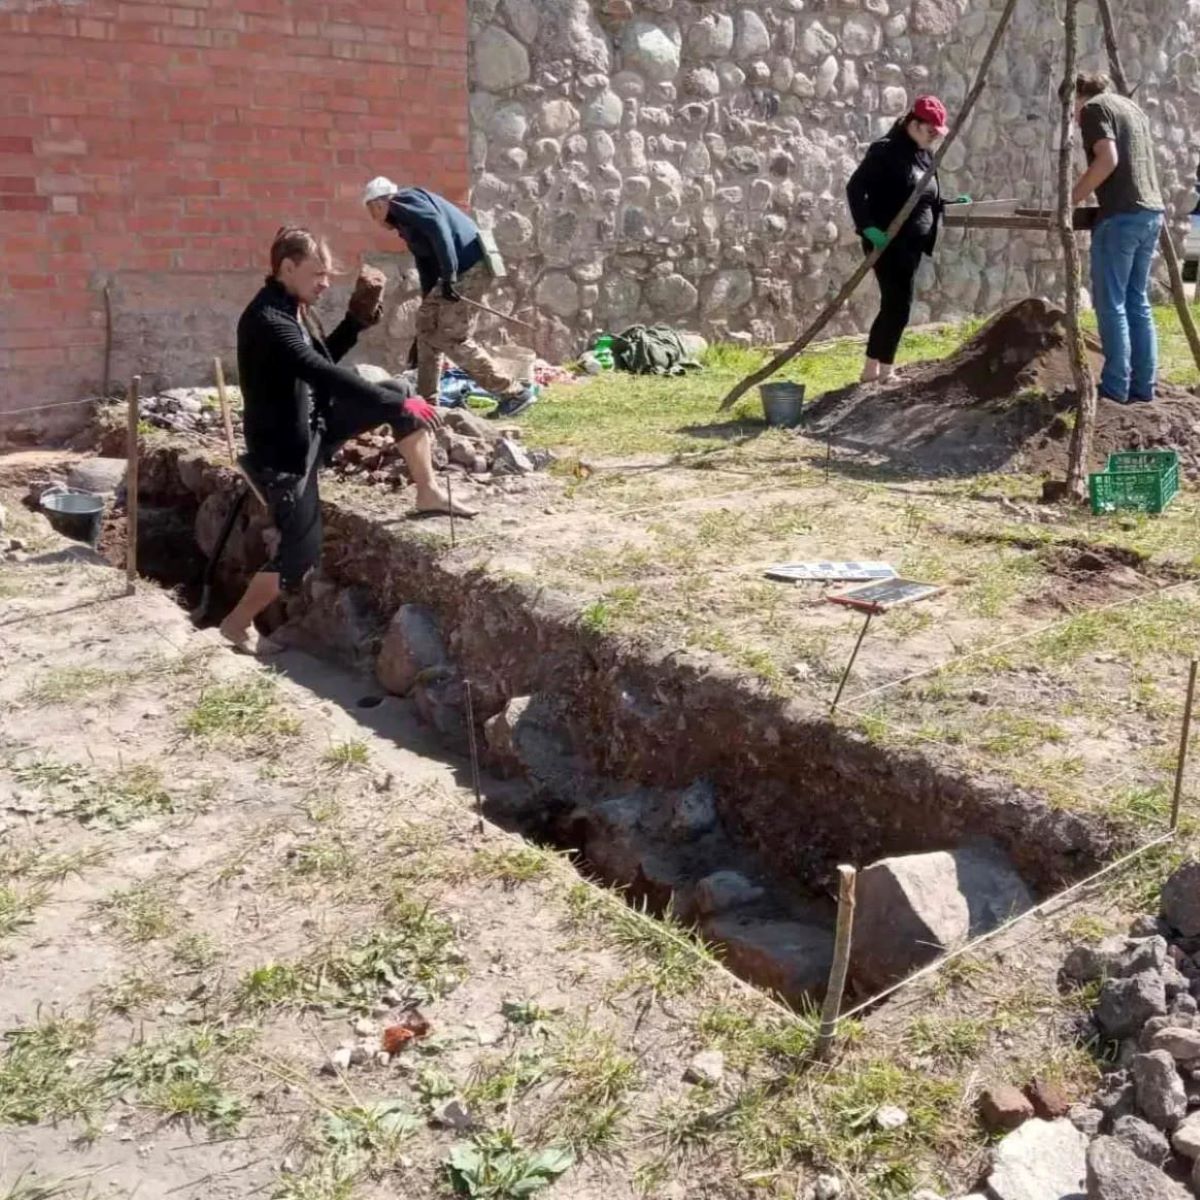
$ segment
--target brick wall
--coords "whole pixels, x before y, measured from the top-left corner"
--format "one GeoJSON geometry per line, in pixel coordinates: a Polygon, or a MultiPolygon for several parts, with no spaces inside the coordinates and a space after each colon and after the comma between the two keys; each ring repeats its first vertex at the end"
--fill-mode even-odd
{"type": "Polygon", "coordinates": [[[154,387],[209,381],[212,356],[221,353],[230,369],[236,318],[258,283],[272,233],[285,221],[303,222],[329,237],[340,260],[351,266],[366,252],[395,250],[397,243],[370,225],[357,197],[366,178],[380,173],[423,184],[462,202],[467,193],[466,0],[173,0],[169,3],[5,1],[0,4],[0,440],[20,426],[46,429],[79,420],[80,408],[17,417],[12,410],[85,397],[102,383],[105,340],[104,286],[109,284],[113,330],[112,378],[119,386],[136,370],[154,387]]]}

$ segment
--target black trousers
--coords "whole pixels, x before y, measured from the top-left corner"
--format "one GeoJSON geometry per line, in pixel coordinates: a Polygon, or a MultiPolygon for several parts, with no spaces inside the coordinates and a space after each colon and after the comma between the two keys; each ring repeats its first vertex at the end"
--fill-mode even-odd
{"type": "MultiPolygon", "coordinates": [[[[266,488],[273,524],[280,535],[277,553],[262,569],[266,572],[279,572],[282,590],[293,591],[299,588],[305,576],[320,560],[322,537],[321,507],[317,475],[321,460],[319,455],[308,476],[280,476],[266,488]]],[[[398,441],[419,430],[422,426],[403,409],[403,400],[412,394],[412,388],[403,379],[385,382],[381,387],[397,393],[396,399],[373,402],[356,398],[336,398],[324,413],[324,446],[330,452],[339,444],[382,425],[389,425],[398,441]]]]}
{"type": "Polygon", "coordinates": [[[923,253],[922,245],[897,240],[888,246],[873,268],[880,290],[880,309],[871,327],[867,344],[866,357],[884,364],[893,364],[901,338],[910,318],[915,291],[915,278],[923,253]]]}

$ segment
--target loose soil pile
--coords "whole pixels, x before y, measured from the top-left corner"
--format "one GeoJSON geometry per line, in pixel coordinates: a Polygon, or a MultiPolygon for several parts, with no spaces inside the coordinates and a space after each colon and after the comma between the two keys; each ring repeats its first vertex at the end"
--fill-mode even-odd
{"type": "MultiPolygon", "coordinates": [[[[1072,414],[1077,400],[1071,373],[1063,311],[1040,299],[1025,299],[998,314],[954,354],[946,359],[905,369],[899,379],[886,385],[854,385],[826,394],[809,409],[808,431],[833,437],[834,442],[879,453],[927,474],[967,474],[1004,468],[1061,474],[1068,458],[1072,414]]],[[[1098,470],[1110,452],[1129,449],[1176,448],[1189,475],[1200,475],[1200,398],[1180,387],[1161,385],[1152,404],[1121,405],[1099,400],[1093,466],[1098,470]]],[[[1103,361],[1097,340],[1087,339],[1093,373],[1098,376],[1103,361]]]]}

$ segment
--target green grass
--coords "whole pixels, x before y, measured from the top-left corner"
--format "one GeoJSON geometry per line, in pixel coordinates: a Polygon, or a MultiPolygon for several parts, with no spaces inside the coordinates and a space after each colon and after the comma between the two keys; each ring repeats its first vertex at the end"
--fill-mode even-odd
{"type": "Polygon", "coordinates": [[[40,674],[36,682],[30,684],[22,697],[29,703],[40,706],[63,705],[85,702],[112,694],[136,678],[136,672],[110,670],[94,667],[65,667],[51,669],[40,674]]]}
{"type": "Polygon", "coordinates": [[[133,1089],[140,1103],[170,1119],[203,1124],[215,1135],[229,1135],[236,1131],[247,1111],[245,1103],[229,1086],[230,1058],[249,1044],[253,1036],[247,1029],[228,1030],[203,1027],[185,1033],[136,1044],[117,1057],[109,1067],[106,1078],[115,1089],[122,1091],[133,1089]]]}
{"type": "Polygon", "coordinates": [[[99,903],[98,908],[105,917],[109,928],[127,942],[137,944],[165,938],[175,931],[176,913],[163,893],[161,884],[150,881],[115,893],[99,903]]]}
{"type": "Polygon", "coordinates": [[[49,891],[42,885],[19,887],[4,884],[0,886],[0,941],[33,922],[36,911],[48,899],[49,891]]]}
{"type": "Polygon", "coordinates": [[[323,757],[323,763],[334,770],[349,770],[369,766],[369,749],[367,743],[359,738],[333,744],[323,757]]]}
{"type": "Polygon", "coordinates": [[[163,785],[161,769],[157,765],[149,763],[136,763],[112,773],[92,787],[83,789],[73,807],[74,815],[83,822],[101,824],[116,828],[121,828],[143,818],[174,812],[174,799],[163,785]]]}
{"type": "Polygon", "coordinates": [[[70,1117],[92,1117],[102,1107],[107,1095],[102,1076],[90,1064],[88,1057],[96,1035],[95,1025],[89,1021],[56,1018],[8,1032],[5,1036],[7,1051],[0,1065],[0,1127],[16,1124],[30,1124],[70,1117]]]}
{"type": "Polygon", "coordinates": [[[209,935],[200,933],[189,933],[182,936],[172,948],[172,958],[175,963],[186,971],[197,973],[215,964],[220,957],[220,949],[216,941],[209,935]]]}
{"type": "Polygon", "coordinates": [[[204,690],[195,706],[184,720],[184,731],[193,737],[212,742],[245,742],[257,741],[256,752],[266,754],[280,750],[279,743],[295,738],[299,731],[299,721],[281,707],[275,682],[264,676],[256,675],[244,680],[214,685],[204,690]]]}
{"type": "Polygon", "coordinates": [[[544,877],[550,869],[550,860],[547,852],[533,846],[513,846],[511,847],[482,849],[477,851],[472,861],[472,873],[501,883],[506,887],[511,887],[544,877]]]}

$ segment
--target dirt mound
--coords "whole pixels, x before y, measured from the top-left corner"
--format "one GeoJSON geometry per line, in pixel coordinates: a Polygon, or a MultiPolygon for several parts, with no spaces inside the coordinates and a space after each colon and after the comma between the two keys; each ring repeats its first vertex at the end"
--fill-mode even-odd
{"type": "MultiPolygon", "coordinates": [[[[905,369],[900,378],[886,385],[853,386],[825,394],[809,408],[807,429],[818,436],[831,435],[834,443],[876,452],[928,474],[964,474],[1004,468],[1061,473],[1066,465],[1075,400],[1063,312],[1042,299],[1026,299],[1000,312],[950,358],[905,369]]],[[[1183,389],[1162,384],[1154,403],[1128,406],[1099,401],[1094,457],[1098,467],[1112,450],[1174,447],[1191,475],[1200,475],[1200,398],[1183,389]]],[[[1094,375],[1103,364],[1098,341],[1087,339],[1094,375]]]]}

